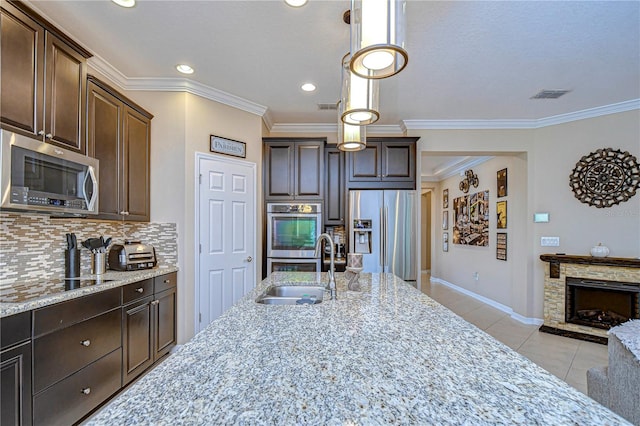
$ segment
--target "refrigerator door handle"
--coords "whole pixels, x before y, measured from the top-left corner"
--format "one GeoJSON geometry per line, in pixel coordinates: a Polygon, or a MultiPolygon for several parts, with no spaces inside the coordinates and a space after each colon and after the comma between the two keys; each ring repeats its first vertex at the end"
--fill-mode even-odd
{"type": "Polygon", "coordinates": [[[379,213],[380,213],[380,236],[379,240],[380,244],[380,250],[379,257],[380,265],[384,267],[384,255],[385,245],[384,243],[385,229],[384,210],[381,206],[379,213]]]}
{"type": "MultiPolygon", "coordinates": [[[[388,250],[387,244],[388,246],[388,241],[387,241],[389,237],[387,227],[388,229],[388,207],[384,205],[384,258],[384,262],[383,266],[387,268],[388,262],[388,250]]],[[[383,272],[387,272],[386,270],[383,272]]]]}

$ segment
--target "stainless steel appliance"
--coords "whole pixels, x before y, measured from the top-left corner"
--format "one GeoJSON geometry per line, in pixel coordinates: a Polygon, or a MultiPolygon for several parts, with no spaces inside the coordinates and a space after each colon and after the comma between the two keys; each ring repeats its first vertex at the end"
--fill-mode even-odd
{"type": "Polygon", "coordinates": [[[309,258],[305,259],[295,258],[267,258],[267,267],[268,273],[275,272],[321,272],[321,258],[309,258]]]}
{"type": "Polygon", "coordinates": [[[361,190],[349,192],[349,253],[363,253],[363,272],[391,272],[406,281],[415,281],[417,277],[416,245],[417,241],[417,192],[412,190],[361,190]]]}
{"type": "Polygon", "coordinates": [[[322,230],[322,211],[320,203],[299,204],[295,203],[267,203],[267,243],[266,252],[268,273],[276,271],[321,271],[321,259],[315,257],[315,243],[322,230]]]}
{"type": "Polygon", "coordinates": [[[0,208],[10,210],[23,210],[48,213],[55,215],[85,215],[98,213],[98,186],[99,164],[98,160],[5,130],[0,131],[0,187],[1,193],[0,208]]]}
{"type": "Polygon", "coordinates": [[[139,241],[125,241],[125,245],[114,244],[108,252],[108,263],[109,269],[123,271],[150,269],[156,266],[157,262],[155,250],[153,246],[147,244],[143,244],[139,241]]]}

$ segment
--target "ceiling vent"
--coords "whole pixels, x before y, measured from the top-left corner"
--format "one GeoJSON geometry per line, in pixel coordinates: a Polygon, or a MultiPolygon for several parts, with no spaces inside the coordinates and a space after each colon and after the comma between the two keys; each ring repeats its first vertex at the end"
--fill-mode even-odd
{"type": "Polygon", "coordinates": [[[317,106],[318,106],[318,110],[323,111],[333,110],[337,110],[339,108],[338,107],[337,103],[318,103],[317,106]]]}
{"type": "Polygon", "coordinates": [[[560,97],[569,92],[571,91],[569,90],[542,90],[536,94],[529,99],[556,99],[560,97]]]}

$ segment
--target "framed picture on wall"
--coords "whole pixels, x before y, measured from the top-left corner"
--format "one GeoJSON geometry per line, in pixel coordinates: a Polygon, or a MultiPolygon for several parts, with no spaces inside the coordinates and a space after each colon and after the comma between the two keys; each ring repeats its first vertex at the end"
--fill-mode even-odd
{"type": "Polygon", "coordinates": [[[500,170],[497,173],[497,197],[499,198],[507,196],[508,191],[507,182],[507,168],[500,170]]]}
{"type": "Polygon", "coordinates": [[[507,233],[498,232],[496,238],[496,258],[499,260],[507,261],[507,233]]]}
{"type": "Polygon", "coordinates": [[[497,221],[497,228],[500,229],[506,229],[507,227],[507,202],[506,200],[504,201],[500,201],[496,203],[497,221]]]}
{"type": "Polygon", "coordinates": [[[443,209],[447,209],[448,208],[449,198],[449,194],[448,189],[444,189],[443,192],[443,209]]]}
{"type": "Polygon", "coordinates": [[[446,211],[443,211],[443,216],[442,221],[443,219],[442,225],[442,229],[444,230],[448,230],[448,211],[444,210],[446,211]]]}

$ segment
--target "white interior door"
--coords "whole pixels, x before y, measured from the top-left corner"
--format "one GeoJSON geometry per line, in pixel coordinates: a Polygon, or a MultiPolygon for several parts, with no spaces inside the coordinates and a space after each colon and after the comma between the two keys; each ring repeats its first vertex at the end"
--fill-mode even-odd
{"type": "Polygon", "coordinates": [[[195,305],[199,310],[197,314],[197,331],[201,330],[218,317],[255,286],[256,269],[255,265],[256,223],[256,167],[254,163],[210,155],[199,155],[198,160],[199,190],[197,203],[198,221],[198,280],[195,305]]]}

